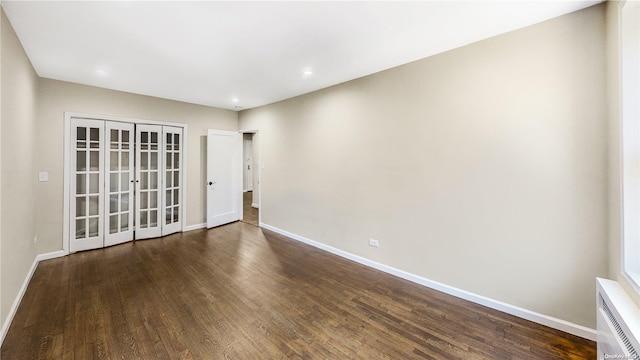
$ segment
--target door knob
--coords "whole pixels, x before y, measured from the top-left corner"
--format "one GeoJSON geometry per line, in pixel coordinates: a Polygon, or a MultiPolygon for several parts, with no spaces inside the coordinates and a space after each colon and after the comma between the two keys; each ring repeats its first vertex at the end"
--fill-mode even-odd
{"type": "Polygon", "coordinates": [[[209,181],[208,184],[208,185],[212,185],[216,183],[217,182],[213,182],[209,181]]]}

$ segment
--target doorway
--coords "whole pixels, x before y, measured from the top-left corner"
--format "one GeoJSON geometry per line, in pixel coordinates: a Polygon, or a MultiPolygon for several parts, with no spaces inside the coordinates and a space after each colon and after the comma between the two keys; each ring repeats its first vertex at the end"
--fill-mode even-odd
{"type": "Polygon", "coordinates": [[[258,189],[259,177],[257,169],[257,145],[256,147],[257,136],[257,132],[243,132],[242,160],[243,174],[243,212],[242,221],[252,225],[259,226],[259,210],[258,189]]]}
{"type": "Polygon", "coordinates": [[[185,184],[183,166],[185,125],[177,124],[144,122],[140,120],[89,116],[80,114],[66,113],[65,118],[67,140],[65,146],[65,250],[72,252],[94,249],[134,240],[164,236],[183,230],[185,184]]]}

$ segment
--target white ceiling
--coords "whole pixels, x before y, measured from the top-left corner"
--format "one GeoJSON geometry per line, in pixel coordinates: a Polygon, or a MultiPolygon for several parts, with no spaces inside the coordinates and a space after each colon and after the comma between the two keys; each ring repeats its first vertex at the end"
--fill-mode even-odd
{"type": "Polygon", "coordinates": [[[249,108],[271,103],[357,78],[594,5],[601,1],[517,1],[337,2],[163,2],[110,1],[102,2],[29,1],[3,0],[2,5],[38,75],[43,77],[228,109],[249,108]],[[313,71],[312,75],[303,75],[305,70],[313,71]]]}

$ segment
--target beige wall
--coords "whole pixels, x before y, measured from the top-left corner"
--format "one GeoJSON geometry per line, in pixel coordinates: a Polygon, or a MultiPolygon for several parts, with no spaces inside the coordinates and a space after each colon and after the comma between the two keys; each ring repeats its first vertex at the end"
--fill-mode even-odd
{"type": "Polygon", "coordinates": [[[4,324],[9,311],[36,256],[36,249],[33,241],[35,230],[36,195],[33,190],[37,179],[35,168],[36,128],[36,106],[38,79],[20,43],[4,13],[2,11],[1,32],[2,61],[1,70],[2,117],[1,148],[0,152],[2,165],[1,178],[1,227],[0,244],[1,252],[0,271],[2,290],[0,301],[0,324],[4,324]]]}
{"type": "Polygon", "coordinates": [[[49,171],[49,183],[39,183],[37,188],[38,206],[37,217],[38,251],[43,253],[62,249],[63,203],[64,112],[69,111],[141,119],[182,123],[188,124],[188,178],[187,225],[203,224],[206,220],[206,193],[204,176],[206,175],[206,139],[207,129],[237,130],[237,113],[232,111],[139,95],[47,79],[40,79],[39,94],[37,166],[39,171],[49,171]]]}
{"type": "Polygon", "coordinates": [[[337,86],[240,113],[240,129],[260,129],[260,154],[264,167],[261,178],[262,222],[328,245],[400,269],[471,292],[595,329],[594,277],[607,275],[607,129],[605,99],[605,6],[598,6],[337,86]],[[380,240],[380,248],[368,247],[368,238],[380,240]]]}

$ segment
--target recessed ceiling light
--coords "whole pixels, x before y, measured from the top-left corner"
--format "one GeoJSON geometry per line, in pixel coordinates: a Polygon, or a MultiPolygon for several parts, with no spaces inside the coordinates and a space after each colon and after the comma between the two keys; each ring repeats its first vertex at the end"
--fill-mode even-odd
{"type": "Polygon", "coordinates": [[[304,70],[303,73],[304,76],[309,76],[313,74],[313,71],[308,69],[306,70],[304,70]]]}
{"type": "Polygon", "coordinates": [[[234,98],[233,97],[232,102],[236,103],[240,100],[238,98],[234,98]]]}
{"type": "Polygon", "coordinates": [[[99,68],[99,69],[96,70],[96,74],[99,76],[104,77],[108,75],[108,72],[104,69],[99,68]]]}

